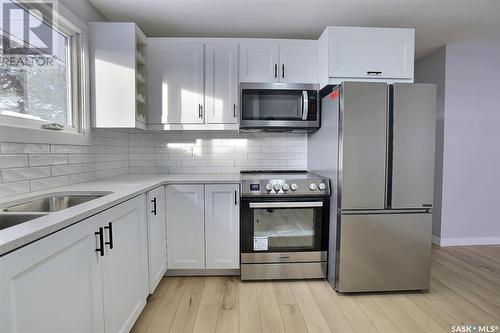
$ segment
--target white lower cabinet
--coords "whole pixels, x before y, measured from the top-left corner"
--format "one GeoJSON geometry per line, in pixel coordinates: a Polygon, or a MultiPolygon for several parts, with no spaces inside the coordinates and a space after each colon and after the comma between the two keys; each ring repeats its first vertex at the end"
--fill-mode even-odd
{"type": "Polygon", "coordinates": [[[239,185],[235,184],[224,184],[220,185],[205,185],[205,235],[206,269],[238,269],[240,252],[239,241],[239,185]]]}
{"type": "Polygon", "coordinates": [[[167,237],[168,269],[205,269],[204,239],[204,185],[168,185],[166,194],[167,228],[167,237]]]}
{"type": "Polygon", "coordinates": [[[148,282],[148,269],[145,206],[144,196],[139,196],[112,208],[99,214],[101,222],[108,229],[104,229],[105,247],[105,255],[102,259],[103,268],[103,291],[105,326],[105,332],[129,332],[146,303],[146,298],[149,293],[148,282]]]}
{"type": "Polygon", "coordinates": [[[147,210],[148,242],[149,277],[149,291],[151,295],[158,285],[165,273],[167,268],[166,226],[165,205],[166,205],[165,190],[165,186],[161,186],[152,190],[147,193],[147,210]]]}
{"type": "Polygon", "coordinates": [[[239,269],[239,184],[215,184],[213,185],[167,185],[167,237],[168,269],[239,269]]]}
{"type": "Polygon", "coordinates": [[[96,237],[95,233],[99,220],[96,216],[91,218],[17,250],[0,258],[0,332],[102,332],[104,328],[102,294],[102,269],[101,260],[96,253],[96,237]]]}
{"type": "Polygon", "coordinates": [[[144,196],[140,196],[62,230],[17,250],[0,258],[0,332],[128,332],[145,305],[147,294],[147,268],[146,235],[144,196]]]}

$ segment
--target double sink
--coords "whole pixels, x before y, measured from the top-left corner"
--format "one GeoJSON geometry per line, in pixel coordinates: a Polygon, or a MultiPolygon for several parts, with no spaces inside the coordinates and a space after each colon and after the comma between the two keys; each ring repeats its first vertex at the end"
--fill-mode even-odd
{"type": "Polygon", "coordinates": [[[60,192],[56,193],[50,193],[34,198],[29,198],[24,201],[2,207],[0,207],[0,230],[24,223],[43,216],[88,202],[99,198],[111,193],[111,192],[60,192]]]}

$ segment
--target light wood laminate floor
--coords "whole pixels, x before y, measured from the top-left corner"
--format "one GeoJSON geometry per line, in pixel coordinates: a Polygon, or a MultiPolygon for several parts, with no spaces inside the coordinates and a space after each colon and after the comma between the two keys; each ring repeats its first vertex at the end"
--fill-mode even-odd
{"type": "Polygon", "coordinates": [[[154,294],[150,296],[147,305],[133,328],[134,332],[317,332],[451,332],[452,325],[489,325],[500,326],[500,246],[472,246],[464,247],[433,248],[431,290],[427,293],[394,293],[351,295],[339,295],[326,282],[316,280],[284,282],[241,282],[238,277],[168,277],[163,279],[154,294]]]}

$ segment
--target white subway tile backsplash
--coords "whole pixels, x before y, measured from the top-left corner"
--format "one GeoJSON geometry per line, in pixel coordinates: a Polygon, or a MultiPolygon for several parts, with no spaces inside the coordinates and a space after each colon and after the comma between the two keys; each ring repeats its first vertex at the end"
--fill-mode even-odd
{"type": "Polygon", "coordinates": [[[28,156],[26,155],[0,155],[0,168],[1,168],[24,167],[28,165],[28,156]]]}
{"type": "Polygon", "coordinates": [[[30,155],[29,158],[29,165],[32,166],[57,165],[58,164],[67,164],[68,162],[68,156],[66,155],[44,154],[46,155],[30,155]]]}
{"type": "Polygon", "coordinates": [[[81,164],[70,164],[66,165],[52,166],[52,176],[58,176],[63,175],[74,174],[83,173],[83,165],[81,164]]]}
{"type": "Polygon", "coordinates": [[[54,177],[31,180],[30,185],[31,191],[36,191],[57,187],[67,185],[69,184],[69,176],[57,176],[59,177],[54,177]]]}
{"type": "Polygon", "coordinates": [[[129,153],[128,131],[118,130],[99,130],[92,130],[93,144],[88,146],[59,144],[17,143],[0,142],[0,198],[65,185],[94,180],[100,177],[105,177],[128,173],[129,153]],[[98,151],[98,158],[95,157],[98,151]]]}
{"type": "Polygon", "coordinates": [[[167,131],[146,132],[133,130],[102,129],[92,130],[93,144],[87,146],[59,144],[55,145],[32,143],[0,143],[0,197],[4,197],[36,190],[81,182],[128,173],[236,173],[241,170],[256,169],[307,169],[307,135],[300,133],[242,133],[217,131],[213,132],[167,131]]]}
{"type": "Polygon", "coordinates": [[[51,175],[50,167],[28,167],[26,168],[4,169],[1,170],[1,178],[3,183],[12,182],[26,180],[39,178],[50,177],[51,175]]]}
{"type": "Polygon", "coordinates": [[[5,154],[28,153],[26,154],[39,153],[50,153],[50,145],[46,144],[26,143],[0,143],[0,149],[1,153],[5,154]]]}
{"type": "Polygon", "coordinates": [[[0,183],[0,197],[8,197],[16,195],[25,193],[30,192],[30,185],[28,181],[21,181],[23,182],[7,183],[0,183]]]}

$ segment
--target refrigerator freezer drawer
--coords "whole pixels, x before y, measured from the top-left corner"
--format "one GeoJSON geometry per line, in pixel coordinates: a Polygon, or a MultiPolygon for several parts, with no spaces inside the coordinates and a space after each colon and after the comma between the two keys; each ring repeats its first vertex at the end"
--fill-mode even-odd
{"type": "Polygon", "coordinates": [[[430,277],[431,245],[432,214],[424,213],[390,214],[381,214],[339,215],[340,239],[337,245],[339,251],[337,267],[335,288],[340,292],[359,292],[409,290],[429,290],[430,277]]]}

